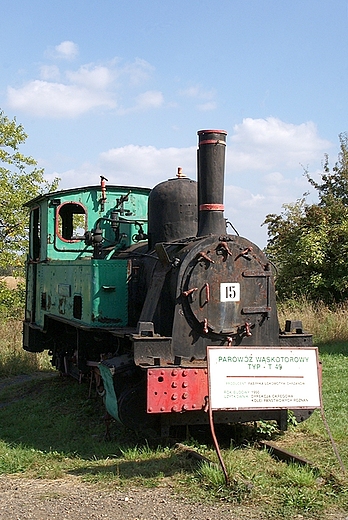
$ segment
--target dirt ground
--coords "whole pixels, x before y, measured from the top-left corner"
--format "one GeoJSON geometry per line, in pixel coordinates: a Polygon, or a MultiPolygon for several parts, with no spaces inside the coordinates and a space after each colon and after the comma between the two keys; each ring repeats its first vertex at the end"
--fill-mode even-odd
{"type": "Polygon", "coordinates": [[[241,519],[258,520],[259,516],[254,516],[246,509],[229,504],[215,505],[195,504],[173,494],[169,487],[149,489],[139,488],[132,488],[125,491],[110,491],[93,485],[83,484],[74,478],[61,480],[32,480],[10,476],[0,476],[0,520],[52,520],[69,518],[69,520],[100,520],[108,518],[110,520],[153,520],[157,519],[176,520],[234,520],[241,519]]]}
{"type": "MultiPolygon", "coordinates": [[[[259,520],[259,515],[254,516],[251,512],[246,509],[237,507],[232,504],[211,505],[207,504],[196,504],[176,495],[168,485],[158,488],[131,488],[127,490],[117,491],[82,483],[75,476],[59,480],[31,479],[15,476],[2,475],[0,479],[0,520],[52,520],[69,518],[69,520],[100,520],[108,518],[110,520],[155,520],[159,519],[174,520],[259,520]]],[[[16,376],[0,381],[0,391],[10,386],[43,377],[41,373],[36,374],[16,376]]],[[[51,377],[52,373],[46,373],[44,377],[51,377]]]]}
{"type": "MultiPolygon", "coordinates": [[[[64,520],[68,518],[72,520],[101,520],[105,519],[116,520],[261,520],[261,516],[255,508],[229,503],[214,504],[194,503],[184,497],[176,495],[171,487],[165,481],[162,487],[148,489],[143,487],[117,490],[81,482],[78,478],[73,476],[55,480],[39,479],[29,479],[14,475],[0,475],[0,520],[64,520]]],[[[17,376],[0,381],[0,390],[12,385],[42,377],[42,373],[36,374],[17,376]]],[[[324,516],[322,520],[348,520],[348,515],[339,513],[324,516]]],[[[301,520],[304,516],[298,515],[291,520],[301,520]]],[[[49,372],[45,377],[52,377],[49,372]]]]}

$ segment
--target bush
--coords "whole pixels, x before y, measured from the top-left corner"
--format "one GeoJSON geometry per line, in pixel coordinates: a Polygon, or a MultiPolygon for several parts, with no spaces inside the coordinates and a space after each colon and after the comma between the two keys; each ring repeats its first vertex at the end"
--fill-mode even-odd
{"type": "Polygon", "coordinates": [[[0,280],[0,318],[4,319],[8,318],[21,319],[23,318],[25,303],[25,285],[23,281],[18,282],[17,287],[13,288],[9,288],[5,280],[0,280]]]}

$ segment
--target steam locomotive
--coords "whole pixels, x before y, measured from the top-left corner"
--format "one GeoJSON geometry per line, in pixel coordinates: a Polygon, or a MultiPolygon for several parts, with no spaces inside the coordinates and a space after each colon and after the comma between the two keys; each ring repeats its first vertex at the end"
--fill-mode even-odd
{"type": "MultiPolygon", "coordinates": [[[[198,183],[183,176],[180,169],[177,176],[159,184],[152,189],[109,185],[103,176],[100,185],[64,190],[39,196],[27,203],[30,213],[30,240],[27,268],[26,306],[23,333],[23,348],[31,352],[49,350],[53,365],[61,372],[73,375],[79,379],[89,375],[103,394],[107,411],[111,416],[131,429],[158,428],[165,434],[172,425],[207,423],[208,387],[207,346],[224,346],[232,350],[238,347],[309,347],[312,343],[311,335],[303,332],[300,323],[287,322],[285,331],[279,329],[272,267],[264,253],[246,238],[227,233],[223,202],[226,132],[221,130],[203,130],[198,132],[198,183]]],[[[230,423],[273,419],[286,429],[287,409],[218,410],[215,416],[215,423],[230,423]]],[[[306,419],[313,411],[304,407],[293,411],[299,420],[306,419]]]]}

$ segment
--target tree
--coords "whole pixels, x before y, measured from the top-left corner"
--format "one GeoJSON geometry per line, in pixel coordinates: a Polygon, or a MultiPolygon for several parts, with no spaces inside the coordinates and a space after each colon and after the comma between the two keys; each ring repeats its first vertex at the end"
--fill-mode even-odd
{"type": "Polygon", "coordinates": [[[0,109],[0,198],[1,202],[0,209],[0,271],[4,274],[22,274],[28,242],[28,210],[22,205],[27,201],[43,192],[52,191],[58,187],[58,178],[51,185],[43,178],[44,170],[36,167],[37,163],[32,157],[24,156],[19,150],[20,145],[25,143],[27,136],[22,125],[17,123],[16,119],[10,120],[0,109]]]}
{"type": "Polygon", "coordinates": [[[316,182],[305,170],[305,175],[310,183],[318,192],[318,204],[308,204],[305,197],[292,204],[284,205],[280,215],[271,214],[267,215],[264,223],[268,226],[268,240],[266,251],[269,256],[277,266],[276,287],[281,298],[291,298],[303,295],[313,300],[321,300],[327,303],[340,302],[348,298],[348,134],[340,134],[340,152],[335,166],[330,170],[328,157],[326,154],[323,166],[323,171],[320,175],[320,181],[316,182]]]}

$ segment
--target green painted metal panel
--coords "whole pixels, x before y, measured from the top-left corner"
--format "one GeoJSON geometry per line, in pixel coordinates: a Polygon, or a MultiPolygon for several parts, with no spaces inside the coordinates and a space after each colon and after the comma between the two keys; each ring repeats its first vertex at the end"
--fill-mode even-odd
{"type": "Polygon", "coordinates": [[[25,205],[31,209],[31,242],[27,266],[27,276],[28,292],[26,306],[26,319],[44,329],[45,316],[52,316],[60,319],[74,322],[78,325],[94,327],[125,327],[128,323],[127,259],[117,259],[117,251],[136,243],[139,231],[147,233],[147,208],[149,189],[111,185],[106,187],[106,197],[103,198],[100,185],[59,191],[40,196],[25,205]],[[103,245],[109,248],[104,259],[93,259],[93,247],[85,245],[84,232],[94,230],[98,224],[102,228],[103,245]],[[111,218],[116,211],[119,225],[117,238],[111,222],[111,218]]]}
{"type": "Polygon", "coordinates": [[[122,327],[127,325],[128,319],[128,296],[127,273],[127,260],[122,259],[110,260],[94,260],[90,258],[77,261],[51,261],[47,263],[38,265],[37,276],[36,323],[43,328],[45,315],[55,317],[59,319],[73,321],[77,325],[95,327],[122,327]]]}
{"type": "Polygon", "coordinates": [[[106,200],[102,202],[102,194],[100,186],[92,186],[56,192],[41,196],[25,204],[32,209],[39,206],[41,214],[41,228],[42,254],[44,258],[73,260],[91,255],[93,251],[91,247],[86,245],[83,238],[84,233],[95,228],[97,222],[99,221],[102,229],[105,243],[115,243],[115,236],[110,222],[111,214],[118,206],[119,200],[128,194],[127,200],[122,204],[122,211],[120,215],[120,225],[119,229],[120,235],[125,235],[121,242],[127,247],[134,243],[133,237],[137,234],[138,230],[137,222],[141,222],[145,233],[147,232],[147,205],[150,189],[124,186],[107,186],[106,195],[106,200]],[[62,231],[61,212],[69,209],[69,204],[77,210],[77,222],[80,224],[73,228],[74,233],[70,236],[62,231]]]}
{"type": "Polygon", "coordinates": [[[122,327],[127,325],[128,317],[128,297],[127,274],[127,260],[94,261],[92,264],[92,306],[91,321],[100,324],[106,324],[114,323],[118,326],[122,327]]]}

